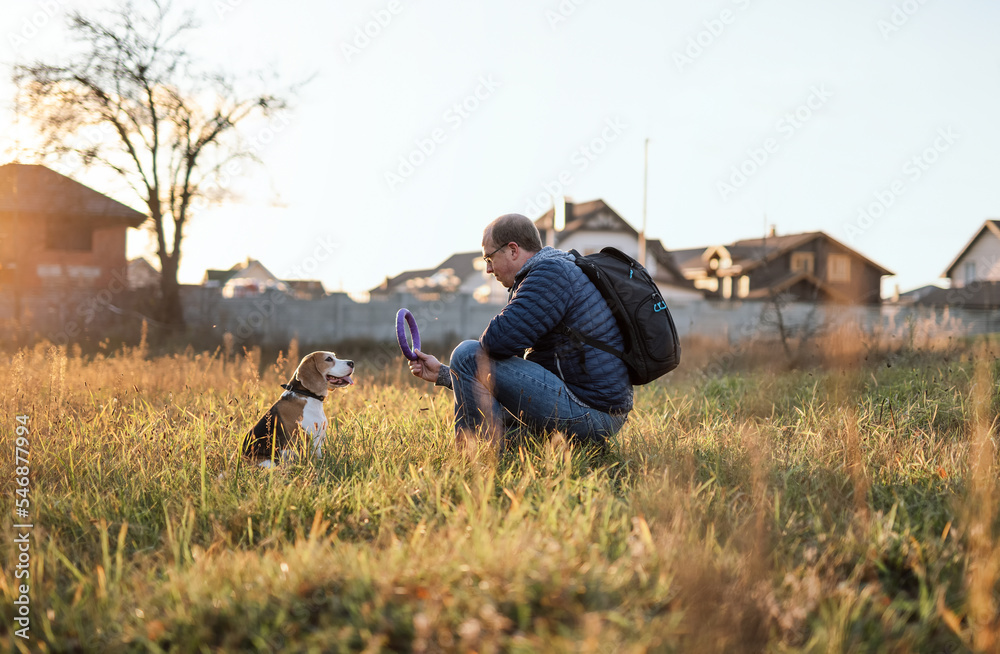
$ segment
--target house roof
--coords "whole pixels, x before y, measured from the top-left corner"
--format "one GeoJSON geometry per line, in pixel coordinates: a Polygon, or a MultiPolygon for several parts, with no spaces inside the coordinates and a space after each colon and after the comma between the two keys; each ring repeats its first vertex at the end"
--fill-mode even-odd
{"type": "Polygon", "coordinates": [[[321,281],[317,280],[281,280],[293,290],[302,291],[321,291],[325,292],[325,289],[321,281]]]}
{"type": "Polygon", "coordinates": [[[915,299],[914,304],[925,306],[949,306],[970,309],[991,309],[1000,308],[1000,282],[993,282],[977,281],[962,287],[945,289],[939,288],[934,288],[915,299]]]}
{"type": "MultiPolygon", "coordinates": [[[[818,238],[824,238],[856,256],[872,267],[878,270],[882,276],[895,274],[876,263],[822,231],[804,233],[736,241],[730,249],[731,253],[735,250],[743,259],[755,259],[743,265],[745,271],[768,262],[796,248],[806,244],[818,238]]],[[[733,256],[734,264],[737,256],[733,256]]]]}
{"type": "Polygon", "coordinates": [[[159,270],[154,266],[144,257],[139,257],[127,261],[127,267],[132,270],[158,275],[160,274],[159,270]]]}
{"type": "Polygon", "coordinates": [[[41,165],[10,163],[0,166],[0,212],[17,212],[65,215],[93,220],[98,219],[124,224],[129,227],[137,227],[146,220],[147,216],[68,177],[41,165]]]}
{"type": "Polygon", "coordinates": [[[706,247],[689,249],[675,250],[671,252],[677,264],[682,270],[692,268],[703,267],[704,263],[702,256],[706,251],[706,247]]]}
{"type": "Polygon", "coordinates": [[[941,290],[941,287],[934,285],[927,285],[904,292],[898,294],[898,298],[900,303],[913,303],[922,298],[937,290],[941,290]]]}
{"type": "Polygon", "coordinates": [[[204,283],[213,282],[217,282],[220,286],[223,285],[241,269],[238,268],[227,270],[222,270],[208,269],[205,274],[204,283]]]}
{"type": "Polygon", "coordinates": [[[479,250],[475,251],[454,254],[441,263],[434,271],[450,268],[455,274],[463,279],[476,271],[475,264],[477,259],[482,258],[482,254],[479,250]]]}
{"type": "Polygon", "coordinates": [[[428,278],[445,269],[451,269],[454,275],[460,279],[465,279],[476,271],[475,264],[477,259],[483,255],[479,250],[453,254],[433,268],[406,271],[394,277],[389,278],[377,287],[370,289],[370,292],[379,293],[392,292],[400,290],[406,290],[408,281],[419,279],[428,278]]]}
{"type": "Polygon", "coordinates": [[[207,269],[202,283],[217,282],[219,286],[223,286],[231,279],[252,266],[257,266],[269,277],[277,281],[281,281],[262,264],[257,260],[249,258],[244,262],[238,263],[228,270],[207,269]]]}
{"type": "MultiPolygon", "coordinates": [[[[633,227],[602,199],[597,199],[581,203],[566,202],[565,227],[554,234],[554,242],[556,247],[576,232],[583,230],[622,232],[638,238],[639,232],[633,227]]],[[[654,280],[669,285],[695,290],[693,283],[685,278],[674,255],[657,239],[647,239],[646,244],[648,253],[653,255],[658,264],[654,280]]],[[[551,230],[554,224],[555,208],[553,207],[536,220],[535,224],[542,236],[542,242],[546,242],[547,231],[551,230]]]]}
{"type": "MultiPolygon", "coordinates": [[[[600,215],[610,216],[611,220],[600,225],[600,229],[604,231],[619,231],[638,236],[638,232],[603,200],[597,199],[581,203],[566,202],[566,209],[565,224],[563,229],[555,233],[555,245],[557,246],[576,231],[587,228],[594,228],[593,224],[600,215]]],[[[546,232],[553,228],[555,211],[554,207],[535,220],[535,224],[542,236],[543,244],[546,240],[546,232]]]]}
{"type": "Polygon", "coordinates": [[[739,240],[726,247],[734,261],[746,261],[744,268],[753,267],[775,258],[788,251],[806,244],[823,235],[823,232],[808,232],[804,233],[739,240]]]}
{"type": "Polygon", "coordinates": [[[986,231],[990,232],[999,239],[1000,237],[1000,220],[996,219],[987,219],[980,228],[968,242],[959,252],[957,256],[950,262],[941,277],[951,277],[952,271],[957,264],[972,246],[986,231]]]}
{"type": "Polygon", "coordinates": [[[647,251],[653,255],[658,264],[656,273],[653,277],[658,281],[666,283],[674,286],[688,288],[693,290],[695,288],[693,282],[685,278],[681,269],[672,253],[668,251],[659,239],[646,241],[647,251]]]}
{"type": "Polygon", "coordinates": [[[317,280],[281,280],[292,294],[301,298],[318,299],[325,296],[327,292],[321,281],[317,280]]]}
{"type": "Polygon", "coordinates": [[[155,267],[150,261],[143,256],[139,256],[134,258],[127,261],[127,265],[142,268],[147,268],[153,271],[157,271],[155,267]]]}
{"type": "Polygon", "coordinates": [[[685,269],[701,267],[713,251],[724,250],[732,260],[732,267],[741,274],[767,263],[818,238],[824,238],[856,256],[872,267],[879,271],[881,275],[893,275],[894,273],[876,263],[822,231],[801,233],[740,240],[728,245],[712,246],[705,248],[684,250],[674,254],[684,262],[680,265],[685,269]]]}

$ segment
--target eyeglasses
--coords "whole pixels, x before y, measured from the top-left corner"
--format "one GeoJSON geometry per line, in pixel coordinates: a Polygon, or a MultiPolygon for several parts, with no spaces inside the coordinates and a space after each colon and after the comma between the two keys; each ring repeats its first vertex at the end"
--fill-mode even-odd
{"type": "Polygon", "coordinates": [[[487,264],[492,265],[492,258],[495,254],[508,245],[509,244],[503,244],[487,255],[483,256],[483,259],[487,264]]]}

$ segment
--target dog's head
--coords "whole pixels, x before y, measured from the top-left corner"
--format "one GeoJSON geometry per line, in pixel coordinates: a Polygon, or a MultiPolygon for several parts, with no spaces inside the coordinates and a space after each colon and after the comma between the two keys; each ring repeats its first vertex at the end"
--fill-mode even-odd
{"type": "Polygon", "coordinates": [[[338,359],[333,352],[317,351],[304,356],[296,371],[295,376],[302,384],[317,394],[325,396],[327,388],[339,388],[348,386],[353,384],[354,361],[338,359]]]}

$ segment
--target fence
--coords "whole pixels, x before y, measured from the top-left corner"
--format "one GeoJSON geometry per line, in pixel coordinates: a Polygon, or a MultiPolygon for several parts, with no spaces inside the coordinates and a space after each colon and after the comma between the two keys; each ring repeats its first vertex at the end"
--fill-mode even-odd
{"type": "MultiPolygon", "coordinates": [[[[319,344],[361,339],[393,343],[395,336],[395,314],[403,306],[413,311],[424,343],[447,343],[466,338],[477,338],[501,306],[480,304],[467,294],[456,294],[434,301],[422,301],[403,293],[364,303],[356,302],[345,294],[333,294],[317,300],[300,300],[276,291],[245,298],[223,298],[216,289],[187,286],[181,288],[186,322],[192,334],[222,337],[226,333],[232,334],[237,343],[285,347],[293,337],[304,343],[319,344]]],[[[903,337],[944,335],[965,336],[1000,331],[1000,310],[975,310],[908,305],[856,306],[825,305],[747,301],[695,301],[686,303],[674,302],[670,308],[680,335],[724,339],[731,343],[777,336],[779,324],[793,334],[811,333],[848,325],[891,336],[903,337]]],[[[18,313],[34,330],[56,342],[72,342],[82,335],[92,339],[129,323],[135,326],[152,308],[150,293],[126,291],[107,298],[67,293],[18,299],[18,308],[9,293],[0,293],[0,320],[13,322],[18,313]]]]}

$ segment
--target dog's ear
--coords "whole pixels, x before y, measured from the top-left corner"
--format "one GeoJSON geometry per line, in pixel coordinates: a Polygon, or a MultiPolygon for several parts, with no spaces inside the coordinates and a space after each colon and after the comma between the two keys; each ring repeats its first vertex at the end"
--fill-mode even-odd
{"type": "Polygon", "coordinates": [[[319,360],[323,353],[319,352],[315,352],[304,357],[297,371],[297,375],[300,382],[314,393],[322,395],[327,390],[327,385],[325,377],[320,371],[318,366],[319,360]]]}

